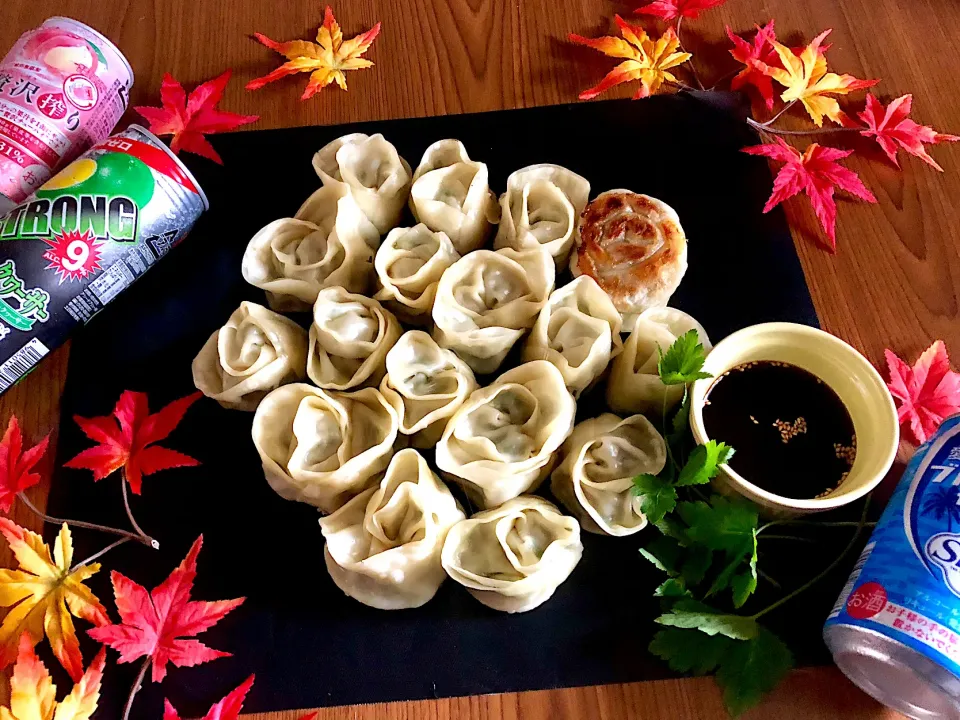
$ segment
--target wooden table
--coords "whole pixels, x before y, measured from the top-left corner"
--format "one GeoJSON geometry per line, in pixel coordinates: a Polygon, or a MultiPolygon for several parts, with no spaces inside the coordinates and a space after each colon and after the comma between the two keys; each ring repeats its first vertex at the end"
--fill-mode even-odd
{"type": "MultiPolygon", "coordinates": [[[[262,116],[256,129],[457,113],[572,102],[580,90],[595,84],[613,64],[610,59],[566,43],[569,31],[591,36],[610,33],[615,11],[628,16],[633,4],[590,0],[357,0],[334,7],[348,37],[382,20],[384,28],[369,55],[376,68],[349,74],[349,94],[329,88],[307,103],[297,100],[307,78],[289,79],[255,93],[244,92],[243,83],[276,67],[280,57],[247,37],[256,30],[280,40],[312,36],[321,18],[322,2],[303,0],[272,2],[249,0],[73,0],[68,4],[46,0],[4,0],[0,17],[0,50],[9,47],[21,32],[62,11],[97,28],[118,43],[137,73],[131,104],[157,104],[161,75],[168,71],[190,87],[232,66],[236,74],[222,104],[225,109],[262,116]]],[[[832,257],[817,244],[818,226],[809,205],[799,200],[786,204],[797,247],[823,327],[856,346],[880,367],[885,346],[911,359],[939,336],[960,359],[958,296],[960,289],[960,151],[943,146],[934,152],[946,171],[941,175],[906,156],[902,174],[886,164],[850,161],[879,198],[879,207],[841,200],[838,225],[839,253],[832,257]]],[[[960,5],[953,0],[734,0],[685,26],[684,38],[708,84],[736,67],[725,51],[724,24],[741,31],[775,16],[780,38],[797,45],[825,28],[833,27],[831,67],[864,78],[884,78],[878,92],[886,99],[910,92],[915,95],[915,119],[944,131],[960,132],[960,95],[954,73],[960,36],[960,5]]],[[[324,710],[320,718],[400,719],[495,718],[531,720],[569,718],[726,718],[719,695],[711,679],[692,679],[324,710]]],[[[854,688],[834,669],[797,670],[751,717],[806,718],[895,717],[854,688]]],[[[68,351],[61,348],[28,379],[0,399],[0,422],[16,412],[31,439],[56,429],[68,351]]],[[[596,151],[618,156],[618,142],[598,137],[596,151]]],[[[250,715],[261,720],[293,720],[298,712],[250,715]]],[[[34,519],[17,505],[14,520],[35,527],[34,519]]],[[[37,503],[45,502],[45,486],[30,491],[37,503]]],[[[637,166],[638,177],[655,170],[637,166]]],[[[590,141],[588,128],[576,142],[590,141]]],[[[43,473],[50,474],[52,452],[43,473]]]]}

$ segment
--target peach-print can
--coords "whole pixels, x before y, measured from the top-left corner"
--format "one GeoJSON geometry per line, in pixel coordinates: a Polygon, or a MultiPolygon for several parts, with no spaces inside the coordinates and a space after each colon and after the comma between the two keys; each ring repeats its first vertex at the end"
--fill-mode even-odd
{"type": "Polygon", "coordinates": [[[0,216],[10,205],[19,203],[41,186],[53,173],[111,134],[126,109],[134,77],[128,61],[113,43],[94,29],[70,18],[52,17],[39,27],[23,34],[0,63],[0,216]]]}

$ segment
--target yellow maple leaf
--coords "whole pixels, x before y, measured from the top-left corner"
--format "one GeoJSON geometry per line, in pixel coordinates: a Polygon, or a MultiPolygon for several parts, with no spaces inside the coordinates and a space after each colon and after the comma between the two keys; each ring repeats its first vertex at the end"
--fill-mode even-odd
{"type": "Polygon", "coordinates": [[[82,657],[71,614],[99,626],[110,623],[104,607],[83,582],[100,570],[100,565],[96,563],[70,570],[73,557],[72,539],[68,526],[63,524],[55,543],[53,557],[40,536],[17,525],[7,518],[0,518],[0,531],[7,540],[19,564],[18,570],[0,569],[0,607],[11,607],[0,627],[0,670],[17,659],[19,642],[26,634],[34,646],[46,635],[57,658],[76,683],[83,676],[82,657]]]}
{"type": "Polygon", "coordinates": [[[639,80],[641,85],[633,99],[639,99],[655,94],[665,81],[676,82],[676,77],[668,70],[687,62],[692,57],[691,53],[677,51],[680,44],[679,38],[672,27],[658,39],[651,39],[641,27],[631,25],[616,14],[615,19],[624,39],[608,36],[592,39],[573,34],[569,34],[570,41],[590,47],[612,57],[626,59],[606,75],[599,84],[581,93],[578,98],[585,100],[593,98],[616,85],[633,80],[639,80]]]}
{"type": "Polygon", "coordinates": [[[842,123],[843,114],[837,101],[832,95],[845,95],[853,91],[870,87],[877,84],[880,80],[860,80],[848,74],[841,75],[827,71],[826,50],[821,43],[831,33],[828,28],[798,53],[776,41],[771,42],[784,67],[778,68],[758,62],[760,70],[788,89],[780,97],[786,102],[801,101],[817,127],[821,127],[824,115],[836,123],[842,123]]]}
{"type": "Polygon", "coordinates": [[[278,43],[260,33],[255,33],[254,37],[266,46],[285,56],[289,61],[267,75],[251,81],[245,86],[247,90],[257,90],[269,83],[291,74],[302,72],[311,72],[310,79],[300,100],[308,99],[321,89],[334,82],[343,90],[347,89],[344,71],[370,68],[374,62],[360,57],[370,47],[382,27],[379,22],[371,29],[344,42],[341,29],[334,17],[331,6],[325,8],[324,22],[318,31],[316,43],[300,40],[278,43]]]}
{"type": "Polygon", "coordinates": [[[19,650],[10,683],[10,699],[8,707],[0,707],[0,720],[89,720],[97,707],[105,660],[105,649],[101,649],[91,665],[76,683],[71,693],[58,704],[56,700],[56,688],[46,668],[35,654],[32,641],[28,633],[24,633],[19,642],[19,650]]]}

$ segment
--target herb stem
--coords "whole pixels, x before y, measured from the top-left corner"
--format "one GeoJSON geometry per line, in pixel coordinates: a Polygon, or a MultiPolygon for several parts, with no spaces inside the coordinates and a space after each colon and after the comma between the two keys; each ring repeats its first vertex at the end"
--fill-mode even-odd
{"type": "Polygon", "coordinates": [[[868,495],[865,501],[857,528],[844,550],[824,569],[810,580],[790,593],[750,617],[755,620],[783,605],[816,584],[840,564],[855,545],[866,524],[867,513],[870,505],[870,496],[868,495]]]}
{"type": "Polygon", "coordinates": [[[759,568],[757,570],[758,576],[768,582],[777,589],[781,589],[781,584],[772,577],[759,568]]]}
{"type": "Polygon", "coordinates": [[[128,484],[126,479],[125,472],[121,471],[121,479],[122,495],[125,508],[128,517],[134,529],[138,534],[144,544],[148,544],[155,549],[159,549],[159,542],[145,533],[135,520],[129,501],[127,489],[128,484]]]}
{"type": "Polygon", "coordinates": [[[75,564],[67,573],[71,574],[80,568],[87,565],[101,557],[113,549],[133,539],[129,537],[122,537],[86,559],[75,564]]]}
{"type": "Polygon", "coordinates": [[[127,539],[132,539],[145,544],[150,545],[150,539],[124,530],[82,521],[58,518],[47,514],[38,509],[27,497],[22,491],[17,495],[27,508],[45,522],[56,525],[62,525],[65,523],[70,526],[76,527],[118,535],[127,539]]]}
{"type": "Polygon", "coordinates": [[[802,537],[798,536],[778,534],[769,534],[767,535],[763,535],[764,539],[773,539],[788,540],[811,543],[815,543],[816,539],[802,537]]]}
{"type": "Polygon", "coordinates": [[[135,681],[132,687],[125,706],[123,716],[123,720],[129,720],[133,703],[137,693],[140,689],[146,674],[147,670],[150,666],[152,658],[148,656],[143,663],[135,681]]]}

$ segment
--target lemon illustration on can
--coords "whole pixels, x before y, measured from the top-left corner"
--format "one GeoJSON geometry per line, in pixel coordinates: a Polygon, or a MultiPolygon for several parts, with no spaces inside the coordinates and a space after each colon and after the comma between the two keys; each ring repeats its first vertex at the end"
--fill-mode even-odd
{"type": "Polygon", "coordinates": [[[71,195],[105,195],[109,197],[124,196],[131,198],[138,207],[144,207],[152,198],[154,191],[154,179],[150,168],[140,159],[124,153],[112,153],[108,152],[95,158],[80,158],[63,169],[44,184],[36,193],[38,197],[52,198],[67,193],[71,195]]]}

